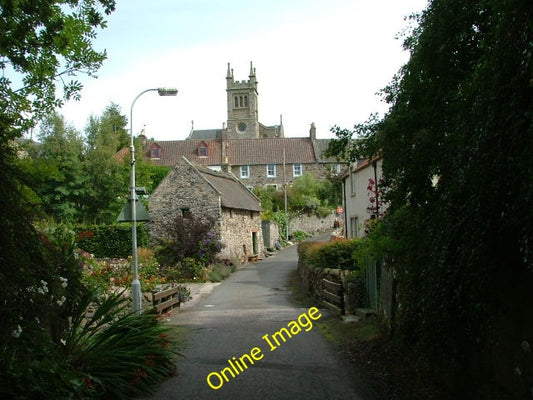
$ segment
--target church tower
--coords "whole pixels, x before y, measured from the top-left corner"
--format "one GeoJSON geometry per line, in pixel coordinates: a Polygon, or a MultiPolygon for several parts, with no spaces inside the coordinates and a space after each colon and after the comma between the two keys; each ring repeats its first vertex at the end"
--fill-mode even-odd
{"type": "Polygon", "coordinates": [[[258,96],[256,75],[255,68],[254,69],[251,61],[250,64],[249,81],[234,81],[233,71],[228,64],[226,79],[227,85],[227,132],[229,138],[260,138],[260,125],[258,119],[258,96]]]}

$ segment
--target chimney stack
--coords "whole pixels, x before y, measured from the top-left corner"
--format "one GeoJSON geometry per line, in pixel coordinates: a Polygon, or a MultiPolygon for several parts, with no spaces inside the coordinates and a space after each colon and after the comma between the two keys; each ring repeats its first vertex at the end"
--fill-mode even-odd
{"type": "Polygon", "coordinates": [[[309,130],[311,140],[316,140],[316,127],[314,121],[311,125],[310,132],[309,130]]]}

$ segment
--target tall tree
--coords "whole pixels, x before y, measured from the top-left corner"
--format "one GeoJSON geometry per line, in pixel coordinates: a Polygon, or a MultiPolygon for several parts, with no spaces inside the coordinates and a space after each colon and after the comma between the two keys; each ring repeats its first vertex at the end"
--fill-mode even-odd
{"type": "Polygon", "coordinates": [[[0,80],[0,131],[3,140],[14,138],[33,126],[35,122],[61,104],[63,99],[78,98],[82,86],[80,82],[75,80],[67,81],[67,78],[79,73],[83,73],[93,76],[99,68],[106,57],[105,51],[99,52],[93,49],[92,42],[98,29],[105,28],[104,14],[110,14],[115,8],[115,0],[76,0],[62,1],[37,0],[33,1],[3,1],[0,10],[0,68],[2,72],[0,80]],[[62,91],[57,91],[57,86],[61,87],[62,91]]]}
{"type": "Polygon", "coordinates": [[[98,29],[105,27],[104,15],[114,10],[115,0],[70,0],[62,1],[40,0],[5,0],[0,3],[0,182],[3,191],[0,197],[0,315],[0,390],[3,398],[33,398],[39,393],[46,398],[46,388],[55,387],[58,394],[67,384],[80,386],[75,380],[68,381],[50,359],[47,349],[61,349],[61,342],[53,333],[58,324],[65,322],[80,293],[80,268],[72,256],[72,245],[63,238],[54,243],[43,234],[37,232],[32,223],[33,207],[22,188],[26,178],[19,166],[19,148],[14,140],[34,125],[35,121],[52,112],[66,98],[76,98],[82,86],[77,82],[64,80],[68,76],[83,72],[93,75],[105,58],[105,52],[96,52],[91,45],[98,29]]]}
{"type": "Polygon", "coordinates": [[[86,128],[88,147],[84,168],[88,180],[87,185],[87,192],[85,198],[85,220],[89,222],[109,223],[115,219],[123,205],[128,192],[128,174],[123,163],[116,159],[116,152],[128,144],[129,138],[126,128],[127,120],[125,116],[120,114],[120,110],[117,104],[110,104],[100,117],[91,117],[86,128]]]}
{"type": "Polygon", "coordinates": [[[26,142],[25,147],[27,156],[18,162],[23,166],[26,174],[25,182],[34,195],[32,198],[37,201],[44,213],[58,221],[76,221],[81,214],[82,200],[85,194],[85,176],[82,169],[84,146],[83,139],[75,129],[67,123],[61,115],[54,113],[41,122],[38,138],[40,142],[26,142]]]}
{"type": "Polygon", "coordinates": [[[100,117],[91,116],[86,129],[87,142],[89,151],[93,150],[98,147],[103,147],[108,148],[112,151],[116,152],[124,147],[129,146],[129,134],[126,128],[127,122],[126,116],[122,114],[119,105],[111,103],[104,111],[100,117]]]}
{"type": "Polygon", "coordinates": [[[533,336],[532,325],[517,323],[533,305],[530,287],[533,283],[533,213],[533,116],[532,112],[533,84],[533,2],[526,0],[476,0],[465,2],[433,0],[417,20],[419,24],[404,42],[412,57],[383,92],[391,107],[384,119],[357,126],[353,132],[337,128],[339,139],[334,152],[366,157],[379,153],[384,157],[383,168],[391,207],[385,222],[389,235],[402,245],[394,255],[400,287],[398,333],[409,345],[415,345],[426,356],[438,361],[444,352],[451,357],[442,367],[469,390],[476,391],[481,385],[506,390],[514,386],[524,397],[533,382],[523,374],[514,383],[505,371],[514,369],[523,352],[519,338],[533,336]],[[350,135],[359,134],[358,142],[350,142],[350,135]]]}

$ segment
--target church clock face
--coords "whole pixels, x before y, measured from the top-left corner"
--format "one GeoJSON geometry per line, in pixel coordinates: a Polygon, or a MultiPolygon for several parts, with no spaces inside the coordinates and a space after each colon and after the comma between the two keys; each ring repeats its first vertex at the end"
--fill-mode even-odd
{"type": "Polygon", "coordinates": [[[238,124],[238,131],[242,133],[243,132],[245,132],[247,128],[246,124],[241,122],[241,123],[238,124]]]}

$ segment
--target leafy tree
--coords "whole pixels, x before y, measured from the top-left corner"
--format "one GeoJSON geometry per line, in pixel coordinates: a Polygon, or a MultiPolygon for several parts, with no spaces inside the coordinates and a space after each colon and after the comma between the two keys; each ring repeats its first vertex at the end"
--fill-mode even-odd
{"type": "Polygon", "coordinates": [[[112,102],[104,111],[100,117],[90,116],[86,129],[87,143],[89,151],[99,148],[105,148],[114,153],[123,148],[129,146],[130,137],[126,128],[127,122],[127,117],[121,113],[120,106],[112,102]]]}
{"type": "Polygon", "coordinates": [[[80,216],[82,204],[86,194],[86,180],[82,167],[84,148],[83,140],[79,134],[73,127],[69,126],[61,115],[54,113],[41,123],[39,135],[40,143],[28,143],[28,157],[21,162],[26,168],[29,187],[36,193],[43,211],[49,216],[59,221],[76,221],[80,216]]]}
{"type": "Polygon", "coordinates": [[[464,396],[474,397],[471,392],[497,389],[501,395],[513,385],[518,397],[525,396],[532,383],[526,376],[514,382],[505,376],[505,371],[514,369],[521,352],[519,339],[533,335],[531,327],[516,323],[533,305],[531,290],[533,266],[531,246],[533,239],[533,185],[532,176],[533,144],[531,102],[533,95],[533,2],[526,0],[480,0],[465,2],[434,0],[421,15],[414,17],[419,24],[403,42],[412,57],[382,93],[392,108],[382,120],[372,117],[368,124],[357,125],[353,131],[335,128],[339,140],[329,149],[334,153],[354,159],[379,154],[383,156],[384,184],[391,207],[380,231],[396,243],[387,246],[393,253],[400,288],[397,333],[405,343],[416,346],[419,355],[436,362],[464,396]],[[451,359],[443,362],[441,355],[445,352],[451,359]]]}
{"type": "Polygon", "coordinates": [[[123,163],[116,159],[116,152],[128,143],[128,135],[125,127],[127,123],[126,117],[120,114],[120,110],[117,104],[110,104],[100,117],[91,116],[86,127],[87,143],[87,152],[84,164],[84,171],[87,177],[87,189],[84,201],[84,218],[86,222],[109,223],[115,219],[128,196],[128,173],[123,163]]]}
{"type": "Polygon", "coordinates": [[[2,72],[0,79],[0,131],[2,140],[11,140],[32,127],[35,122],[61,105],[63,99],[78,98],[82,86],[79,81],[66,79],[78,73],[84,73],[93,77],[106,57],[105,51],[99,52],[92,48],[92,41],[96,36],[97,30],[106,26],[103,14],[110,14],[115,9],[115,0],[85,0],[51,1],[38,0],[34,1],[3,1],[0,10],[0,66],[2,72]],[[59,84],[61,91],[56,90],[59,84]]]}

